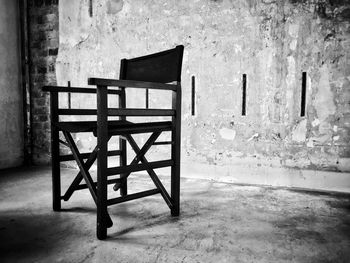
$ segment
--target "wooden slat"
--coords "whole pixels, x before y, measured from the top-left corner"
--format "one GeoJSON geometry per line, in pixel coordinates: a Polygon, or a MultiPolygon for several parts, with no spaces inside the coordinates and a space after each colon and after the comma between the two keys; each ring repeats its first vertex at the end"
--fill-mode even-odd
{"type": "MultiPolygon", "coordinates": [[[[108,115],[111,116],[174,116],[175,114],[175,110],[165,109],[145,109],[133,108],[123,109],[113,108],[109,108],[108,111],[108,115]]],[[[59,109],[58,112],[59,115],[95,115],[97,114],[97,110],[93,109],[59,109]]]]}
{"type": "MultiPolygon", "coordinates": [[[[45,86],[41,89],[44,91],[55,92],[61,92],[80,93],[84,93],[93,94],[97,92],[97,89],[95,88],[84,88],[74,87],[56,86],[45,86]]],[[[120,95],[122,91],[110,89],[108,91],[108,94],[115,94],[120,95]]]]}
{"type": "Polygon", "coordinates": [[[120,87],[144,88],[152,89],[171,90],[176,91],[177,89],[177,84],[167,84],[155,82],[145,82],[141,81],[125,80],[110,79],[96,78],[89,78],[88,80],[88,84],[91,85],[111,86],[120,87]]]}
{"type": "MultiPolygon", "coordinates": [[[[73,155],[71,154],[67,154],[69,155],[64,155],[60,156],[60,160],[61,162],[66,161],[68,161],[75,160],[73,155]]],[[[113,150],[115,151],[110,151],[106,154],[109,156],[117,156],[121,154],[121,151],[119,150],[113,150]]],[[[89,158],[89,157],[91,153],[81,153],[80,155],[82,159],[86,159],[89,158]]]]}
{"type": "Polygon", "coordinates": [[[110,175],[114,175],[124,173],[128,173],[145,170],[150,169],[154,169],[166,167],[174,165],[172,160],[163,160],[165,161],[160,161],[150,162],[147,164],[142,164],[130,165],[122,167],[118,167],[110,168],[107,169],[107,174],[110,175]]]}
{"type": "Polygon", "coordinates": [[[147,133],[159,131],[171,131],[172,128],[171,125],[163,124],[164,125],[158,124],[160,125],[152,125],[141,127],[143,126],[137,127],[125,127],[113,129],[109,130],[109,135],[113,136],[118,135],[136,134],[143,133],[147,133]]]}
{"type": "MultiPolygon", "coordinates": [[[[122,182],[122,179],[118,178],[113,179],[107,180],[107,184],[111,184],[120,183],[122,182]]],[[[75,189],[76,190],[80,190],[88,188],[88,185],[86,184],[80,184],[82,185],[78,185],[75,189]]],[[[96,188],[97,185],[97,182],[93,182],[93,184],[96,188]]]]}
{"type": "Polygon", "coordinates": [[[108,111],[108,115],[111,116],[173,116],[175,115],[175,111],[170,109],[147,109],[131,108],[123,109],[113,108],[109,108],[108,111]]]}
{"type": "Polygon", "coordinates": [[[59,115],[95,115],[97,114],[97,110],[95,109],[59,109],[58,112],[59,115]]]}
{"type": "Polygon", "coordinates": [[[125,196],[111,199],[107,200],[107,204],[108,206],[124,202],[141,198],[148,196],[154,195],[159,193],[161,192],[157,189],[151,189],[153,190],[142,191],[144,192],[139,192],[134,194],[130,194],[125,196]]]}
{"type": "Polygon", "coordinates": [[[171,141],[161,141],[159,142],[154,142],[153,145],[169,145],[174,143],[171,141]]]}

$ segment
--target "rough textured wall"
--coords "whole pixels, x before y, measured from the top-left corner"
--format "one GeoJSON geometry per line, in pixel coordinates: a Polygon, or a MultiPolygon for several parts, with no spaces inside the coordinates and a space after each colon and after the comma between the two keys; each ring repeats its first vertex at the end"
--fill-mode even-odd
{"type": "Polygon", "coordinates": [[[21,165],[23,161],[23,130],[22,107],[21,77],[20,72],[20,54],[18,25],[19,15],[18,2],[14,1],[0,0],[0,87],[0,169],[21,165]]]}
{"type": "MultiPolygon", "coordinates": [[[[93,0],[91,8],[87,0],[61,0],[59,7],[60,31],[60,47],[56,65],[57,83],[65,86],[69,80],[74,85],[86,86],[88,77],[118,77],[120,58],[129,58],[170,48],[178,44],[185,45],[183,69],[183,96],[182,161],[205,163],[215,165],[237,164],[276,167],[291,167],[345,171],[350,171],[350,103],[350,69],[349,65],[350,47],[350,1],[305,1],[207,0],[203,1],[137,0],[93,0]],[[300,117],[300,102],[302,72],[307,72],[306,117],[300,117]],[[247,74],[247,116],[241,116],[242,74],[247,74]],[[191,116],[191,75],[196,76],[196,116],[191,116]]],[[[91,106],[92,100],[80,98],[77,103],[78,107],[91,106]]],[[[127,103],[143,106],[143,95],[139,94],[139,98],[127,103]]],[[[155,106],[163,97],[151,95],[151,107],[155,106]]],[[[81,140],[82,148],[92,148],[81,140]]]]}
{"type": "Polygon", "coordinates": [[[50,160],[50,135],[49,110],[49,96],[41,91],[42,86],[47,85],[56,85],[55,63],[58,50],[58,0],[31,0],[29,3],[29,31],[30,61],[31,95],[32,99],[31,103],[32,107],[32,126],[33,162],[36,164],[48,163],[50,160]]]}

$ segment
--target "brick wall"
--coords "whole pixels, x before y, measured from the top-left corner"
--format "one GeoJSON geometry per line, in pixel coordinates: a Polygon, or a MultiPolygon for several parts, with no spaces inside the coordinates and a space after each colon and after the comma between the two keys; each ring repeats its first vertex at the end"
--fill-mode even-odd
{"type": "Polygon", "coordinates": [[[50,135],[49,112],[49,96],[41,91],[41,87],[45,85],[56,85],[55,63],[58,52],[59,41],[58,26],[58,0],[30,0],[28,5],[29,9],[29,32],[30,64],[32,119],[32,141],[33,147],[32,151],[34,164],[45,164],[50,162],[50,135]]]}

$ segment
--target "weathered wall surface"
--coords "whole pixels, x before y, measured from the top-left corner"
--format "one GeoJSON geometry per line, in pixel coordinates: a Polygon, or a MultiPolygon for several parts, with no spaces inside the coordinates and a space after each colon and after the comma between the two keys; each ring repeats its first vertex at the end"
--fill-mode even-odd
{"type": "MultiPolygon", "coordinates": [[[[72,1],[61,0],[59,5],[60,43],[56,67],[57,84],[64,85],[70,80],[74,86],[86,86],[88,77],[118,77],[120,58],[129,58],[170,48],[178,44],[185,45],[183,69],[183,98],[182,161],[218,165],[240,165],[278,167],[292,167],[321,170],[350,171],[350,65],[350,1],[301,1],[209,0],[203,1],[93,0],[91,9],[87,0],[72,1]],[[307,72],[306,117],[300,117],[300,102],[302,72],[307,72]],[[241,116],[242,74],[247,74],[247,116],[241,116]],[[191,116],[191,75],[196,76],[196,116],[191,116]]],[[[79,99],[77,107],[91,106],[91,99],[79,99]]],[[[139,99],[128,103],[136,105],[144,105],[142,93],[139,99]]],[[[151,106],[155,106],[161,99],[151,94],[151,106]]],[[[82,142],[81,147],[87,149],[91,146],[82,142]]]]}
{"type": "Polygon", "coordinates": [[[0,0],[0,87],[0,169],[21,165],[23,161],[23,131],[22,108],[21,78],[20,69],[20,54],[18,26],[19,17],[18,2],[14,1],[0,0]]]}

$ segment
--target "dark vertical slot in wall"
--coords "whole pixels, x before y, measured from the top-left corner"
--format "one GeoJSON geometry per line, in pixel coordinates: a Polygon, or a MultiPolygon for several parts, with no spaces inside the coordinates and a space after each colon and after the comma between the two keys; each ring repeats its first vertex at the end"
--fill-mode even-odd
{"type": "MultiPolygon", "coordinates": [[[[68,109],[71,109],[71,94],[72,93],[68,92],[68,109]]],[[[71,83],[72,82],[68,81],[68,87],[71,87],[71,83]]]]}
{"type": "Polygon", "coordinates": [[[303,117],[305,116],[306,106],[306,80],[307,76],[306,72],[303,72],[302,75],[302,79],[301,96],[301,109],[300,116],[303,117]]]}
{"type": "Polygon", "coordinates": [[[149,89],[146,89],[146,99],[145,97],[146,101],[146,109],[149,109],[149,89]]]}
{"type": "Polygon", "coordinates": [[[93,0],[89,0],[89,16],[92,17],[93,15],[92,1],[93,0]]]}
{"type": "Polygon", "coordinates": [[[191,92],[191,107],[192,105],[191,111],[191,115],[194,116],[195,114],[195,76],[192,76],[191,87],[192,87],[191,92]]]}
{"type": "Polygon", "coordinates": [[[246,90],[247,78],[246,74],[243,74],[242,81],[242,116],[246,116],[246,90]]]}

